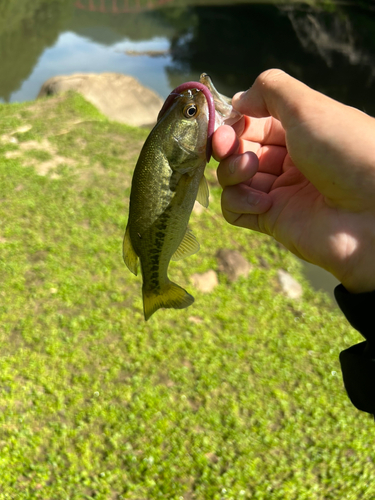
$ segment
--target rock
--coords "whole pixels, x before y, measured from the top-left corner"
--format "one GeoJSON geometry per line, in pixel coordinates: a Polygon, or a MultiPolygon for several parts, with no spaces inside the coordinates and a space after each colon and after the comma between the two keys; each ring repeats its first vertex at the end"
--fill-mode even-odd
{"type": "Polygon", "coordinates": [[[218,268],[219,272],[226,274],[229,280],[233,282],[237,280],[241,276],[246,277],[251,270],[251,266],[247,260],[243,257],[241,253],[235,250],[225,249],[220,249],[216,254],[218,262],[218,268]]]}
{"type": "MultiPolygon", "coordinates": [[[[203,323],[203,319],[197,316],[189,316],[188,319],[188,321],[195,324],[199,324],[203,323]]],[[[0,241],[1,243],[1,239],[0,237],[0,241]]]]}
{"type": "Polygon", "coordinates": [[[297,299],[301,297],[303,293],[302,286],[287,272],[281,269],[277,270],[279,282],[284,292],[288,297],[293,299],[297,299]]]}
{"type": "Polygon", "coordinates": [[[165,57],[169,55],[171,50],[167,49],[169,50],[148,50],[142,51],[130,50],[126,50],[125,53],[130,56],[142,56],[155,57],[153,58],[160,57],[165,57]]]}
{"type": "Polygon", "coordinates": [[[206,458],[212,463],[216,464],[219,460],[219,458],[215,453],[211,452],[205,454],[206,458]]]}
{"type": "Polygon", "coordinates": [[[196,289],[204,293],[208,293],[212,291],[218,284],[218,278],[216,272],[212,270],[210,270],[205,273],[201,274],[194,274],[190,277],[196,289]]]}
{"type": "Polygon", "coordinates": [[[76,74],[68,76],[57,76],[49,79],[43,84],[37,98],[46,96],[55,95],[66,91],[73,90],[82,94],[86,100],[93,104],[97,109],[110,119],[119,122],[134,126],[151,126],[156,123],[158,113],[163,104],[163,100],[154,92],[140,84],[136,79],[130,76],[116,73],[103,73],[99,74],[76,74]]]}

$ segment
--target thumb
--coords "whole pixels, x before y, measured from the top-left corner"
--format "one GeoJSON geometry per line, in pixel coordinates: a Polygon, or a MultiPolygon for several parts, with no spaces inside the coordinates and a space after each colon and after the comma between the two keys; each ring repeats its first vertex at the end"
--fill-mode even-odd
{"type": "Polygon", "coordinates": [[[246,92],[237,93],[232,100],[233,107],[242,114],[255,117],[266,117],[271,116],[279,120],[285,129],[291,127],[301,119],[301,114],[304,113],[303,104],[308,96],[309,101],[312,105],[315,99],[319,99],[320,94],[281,70],[277,69],[270,69],[260,74],[256,79],[252,87],[246,92]]]}

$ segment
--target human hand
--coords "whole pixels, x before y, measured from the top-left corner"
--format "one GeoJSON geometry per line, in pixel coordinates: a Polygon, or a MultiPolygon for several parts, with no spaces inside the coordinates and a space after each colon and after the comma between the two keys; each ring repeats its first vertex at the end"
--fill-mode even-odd
{"type": "Polygon", "coordinates": [[[272,236],[300,258],[324,268],[337,277],[349,292],[356,293],[375,290],[375,120],[362,112],[333,100],[313,90],[280,70],[270,70],[261,74],[247,92],[236,94],[232,100],[233,107],[245,116],[232,127],[222,126],[213,135],[213,155],[219,162],[218,179],[223,188],[222,209],[225,219],[231,224],[262,232],[272,236]]]}

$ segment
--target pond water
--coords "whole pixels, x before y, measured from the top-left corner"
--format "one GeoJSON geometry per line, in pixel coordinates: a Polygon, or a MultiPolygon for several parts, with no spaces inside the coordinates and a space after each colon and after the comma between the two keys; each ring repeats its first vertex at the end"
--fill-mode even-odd
{"type": "MultiPolygon", "coordinates": [[[[36,97],[43,82],[51,76],[81,72],[97,72],[112,71],[132,75],[165,98],[171,89],[184,81],[198,78],[203,71],[208,72],[221,92],[229,95],[249,87],[260,72],[271,67],[281,68],[321,92],[373,115],[375,111],[375,13],[373,2],[360,2],[336,6],[328,2],[329,8],[320,8],[304,4],[289,3],[282,4],[203,0],[32,0],[9,0],[0,4],[0,101],[7,102],[30,100],[36,97]]],[[[305,266],[306,273],[314,286],[331,292],[337,281],[328,274],[312,266],[305,266]]]]}

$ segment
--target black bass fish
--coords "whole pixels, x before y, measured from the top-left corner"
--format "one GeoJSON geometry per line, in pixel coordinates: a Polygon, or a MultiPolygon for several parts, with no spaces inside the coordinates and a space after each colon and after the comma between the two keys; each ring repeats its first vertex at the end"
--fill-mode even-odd
{"type": "Polygon", "coordinates": [[[206,163],[210,160],[212,148],[211,143],[212,135],[215,129],[215,108],[214,99],[207,85],[207,82],[187,82],[174,89],[166,100],[159,114],[157,123],[149,135],[142,149],[133,174],[128,222],[123,243],[123,258],[130,271],[137,275],[139,259],[143,280],[143,303],[145,321],[160,308],[184,309],[194,302],[194,298],[184,289],[168,279],[168,268],[170,260],[178,260],[196,253],[199,249],[199,244],[188,228],[188,222],[196,199],[203,207],[208,207],[209,192],[204,173],[206,163]]]}

